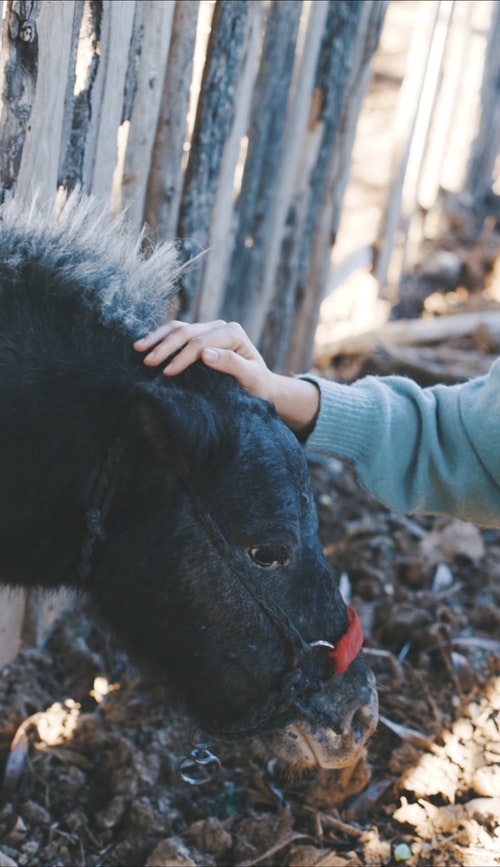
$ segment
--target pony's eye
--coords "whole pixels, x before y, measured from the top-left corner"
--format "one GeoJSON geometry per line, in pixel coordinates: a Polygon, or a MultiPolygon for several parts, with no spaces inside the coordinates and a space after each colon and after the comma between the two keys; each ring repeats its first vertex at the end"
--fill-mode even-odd
{"type": "Polygon", "coordinates": [[[264,545],[252,548],[248,550],[248,555],[255,565],[262,569],[271,570],[281,566],[287,565],[290,559],[287,549],[283,546],[264,545]]]}

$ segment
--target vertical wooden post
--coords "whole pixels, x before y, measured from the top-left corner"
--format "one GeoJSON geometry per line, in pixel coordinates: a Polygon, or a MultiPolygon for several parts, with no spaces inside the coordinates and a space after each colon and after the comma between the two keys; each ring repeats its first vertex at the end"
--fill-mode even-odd
{"type": "Polygon", "coordinates": [[[500,7],[499,3],[492,3],[491,8],[491,18],[481,91],[481,108],[480,121],[478,133],[472,147],[466,173],[465,188],[474,196],[479,198],[491,192],[493,174],[500,147],[500,65],[498,60],[500,41],[500,7]]]}
{"type": "Polygon", "coordinates": [[[419,17],[408,59],[407,72],[400,96],[400,108],[396,134],[397,141],[394,151],[392,179],[389,186],[389,194],[375,250],[374,263],[374,273],[381,292],[385,290],[388,283],[394,288],[398,285],[405,257],[406,235],[415,206],[417,184],[424,152],[431,110],[436,92],[440,62],[445,43],[447,28],[453,7],[447,0],[444,6],[438,1],[421,5],[419,17]],[[426,102],[423,101],[424,88],[427,92],[426,102]],[[434,56],[436,61],[430,66],[430,59],[434,56]],[[418,127],[418,140],[414,137],[418,127]]]}
{"type": "MultiPolygon", "coordinates": [[[[314,238],[324,208],[330,207],[332,194],[332,162],[336,146],[340,146],[340,135],[345,101],[357,52],[357,36],[363,15],[374,14],[374,5],[342,1],[329,3],[316,73],[310,100],[309,120],[301,144],[301,157],[296,174],[276,276],[276,291],[268,312],[266,327],[260,346],[268,362],[277,369],[282,369],[292,335],[294,324],[304,316],[307,320],[307,337],[301,337],[303,358],[312,354],[312,334],[310,317],[306,310],[306,296],[310,291],[315,295],[319,290],[312,285],[310,270],[314,254],[314,238]]],[[[378,4],[380,20],[375,32],[377,39],[386,4],[378,4]]],[[[333,238],[328,236],[328,257],[333,238]]],[[[370,37],[371,52],[377,42],[370,37]]],[[[292,352],[292,361],[300,357],[292,352]]]]}
{"type": "MultiPolygon", "coordinates": [[[[259,70],[254,91],[248,134],[248,147],[237,210],[237,227],[223,311],[225,318],[243,321],[252,340],[259,340],[265,318],[271,287],[266,277],[273,269],[270,260],[271,249],[278,250],[284,224],[283,191],[280,179],[287,153],[297,153],[298,139],[285,132],[296,53],[296,47],[302,4],[293,0],[274,1],[269,11],[259,70]]],[[[287,170],[289,192],[291,179],[287,170]]],[[[302,114],[302,122],[306,123],[306,115],[302,114]]]]}
{"type": "Polygon", "coordinates": [[[206,315],[208,293],[220,293],[222,288],[206,278],[209,259],[221,256],[220,239],[224,239],[230,225],[234,173],[237,163],[241,138],[247,124],[251,91],[247,84],[247,78],[255,73],[264,5],[245,0],[235,3],[230,0],[217,0],[215,8],[196,120],[186,172],[178,225],[178,236],[189,240],[194,254],[207,250],[214,241],[214,248],[207,253],[198,269],[185,274],[181,305],[182,314],[187,318],[206,315]],[[205,298],[201,295],[202,279],[206,283],[205,298]]]}
{"type": "Polygon", "coordinates": [[[199,0],[183,0],[175,5],[172,36],[150,169],[144,217],[158,237],[164,240],[176,237],[183,181],[182,162],[186,137],[187,116],[193,68],[193,58],[196,35],[196,25],[199,9],[199,0]]]}
{"type": "Polygon", "coordinates": [[[25,606],[25,593],[21,590],[13,590],[3,587],[0,591],[0,669],[14,657],[18,651],[20,646],[23,621],[25,606]]]}
{"type": "Polygon", "coordinates": [[[89,190],[105,198],[110,198],[117,157],[117,141],[118,131],[121,121],[128,61],[128,50],[132,36],[136,4],[135,0],[103,0],[103,13],[99,46],[100,60],[97,74],[102,76],[99,103],[94,102],[93,109],[98,112],[98,123],[96,131],[95,146],[90,177],[88,177],[89,190]]]}
{"type": "Polygon", "coordinates": [[[160,3],[155,0],[142,0],[136,7],[125,89],[125,101],[121,123],[129,125],[122,174],[116,178],[116,184],[121,193],[120,200],[114,207],[119,208],[126,204],[129,224],[137,233],[142,228],[148,179],[157,128],[170,43],[175,2],[171,0],[164,0],[160,3]]]}
{"type": "Polygon", "coordinates": [[[313,224],[314,213],[310,213],[311,241],[307,264],[306,280],[303,288],[299,285],[293,308],[293,298],[289,300],[290,308],[288,318],[291,322],[291,335],[288,347],[283,340],[276,344],[274,365],[281,370],[295,371],[308,369],[312,363],[314,337],[331,265],[331,255],[339,225],[345,189],[348,181],[352,149],[358,120],[370,75],[370,61],[379,39],[388,2],[363,2],[356,28],[352,34],[352,45],[343,86],[338,124],[332,136],[328,161],[318,190],[316,219],[313,224]]]}
{"type": "Polygon", "coordinates": [[[54,197],[57,187],[60,156],[62,147],[61,134],[67,82],[69,75],[71,56],[71,41],[67,35],[71,34],[74,15],[80,10],[67,0],[60,2],[42,3],[36,23],[37,74],[33,103],[24,143],[16,186],[16,198],[30,203],[36,190],[41,199],[50,202],[54,197]]]}
{"type": "Polygon", "coordinates": [[[16,195],[29,202],[36,190],[41,199],[50,201],[55,195],[61,147],[61,131],[71,52],[72,21],[81,14],[81,4],[64,1],[42,3],[38,1],[29,5],[29,14],[21,15],[19,4],[8,3],[2,34],[2,46],[0,54],[0,91],[2,103],[0,126],[0,180],[2,196],[16,188],[16,195]]]}

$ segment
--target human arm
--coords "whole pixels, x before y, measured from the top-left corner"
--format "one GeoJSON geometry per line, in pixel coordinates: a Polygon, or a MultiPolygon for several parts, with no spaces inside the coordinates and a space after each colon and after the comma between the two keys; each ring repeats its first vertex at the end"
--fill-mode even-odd
{"type": "Polygon", "coordinates": [[[306,446],[313,451],[340,457],[352,463],[361,484],[389,507],[402,512],[447,514],[488,526],[500,526],[500,360],[497,360],[487,376],[452,386],[438,385],[423,389],[410,379],[398,376],[363,378],[350,386],[315,378],[321,393],[321,408],[306,446]]]}
{"type": "Polygon", "coordinates": [[[307,375],[299,378],[278,375],[270,371],[240,325],[219,322],[202,324],[170,323],[134,346],[146,353],[145,364],[158,365],[178,352],[165,369],[165,375],[175,375],[199,357],[209,366],[234,376],[248,392],[273,402],[278,413],[310,450],[342,458],[352,463],[362,485],[390,508],[405,512],[445,513],[487,525],[500,526],[500,360],[494,364],[488,376],[455,386],[438,385],[424,390],[411,380],[403,377],[367,377],[348,386],[307,375]]]}

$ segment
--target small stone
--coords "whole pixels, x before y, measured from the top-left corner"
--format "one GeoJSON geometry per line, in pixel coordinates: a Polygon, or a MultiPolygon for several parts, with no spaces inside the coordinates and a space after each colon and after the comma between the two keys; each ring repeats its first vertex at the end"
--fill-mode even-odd
{"type": "Polygon", "coordinates": [[[30,800],[23,803],[20,808],[20,811],[25,821],[34,825],[49,825],[51,821],[50,813],[46,809],[36,802],[32,800],[30,800]]]}
{"type": "Polygon", "coordinates": [[[411,858],[413,854],[411,849],[409,845],[405,843],[399,843],[394,847],[393,854],[394,860],[398,862],[407,860],[411,858]]]}
{"type": "Polygon", "coordinates": [[[162,804],[160,799],[155,808],[146,797],[140,797],[131,804],[127,814],[127,822],[139,829],[144,833],[153,834],[157,836],[167,836],[171,831],[172,825],[175,820],[180,817],[178,811],[170,807],[169,803],[162,804]]]}
{"type": "Polygon", "coordinates": [[[222,856],[232,845],[232,838],[221,822],[213,818],[205,820],[200,820],[192,824],[186,833],[187,840],[201,851],[207,851],[217,856],[222,856]]]}
{"type": "Polygon", "coordinates": [[[177,837],[171,837],[159,843],[147,859],[145,867],[196,867],[196,862],[192,859],[189,851],[181,839],[177,837]]]}
{"type": "Polygon", "coordinates": [[[11,858],[0,849],[0,867],[17,867],[17,862],[11,858]]]}
{"type": "Polygon", "coordinates": [[[22,850],[27,856],[31,857],[37,853],[40,847],[39,841],[28,841],[22,846],[22,850]]]}
{"type": "Polygon", "coordinates": [[[476,794],[486,797],[493,798],[500,798],[500,768],[498,765],[482,766],[476,770],[471,781],[471,787],[476,794]]]}
{"type": "Polygon", "coordinates": [[[22,841],[26,836],[27,832],[27,828],[26,824],[22,818],[18,816],[14,824],[8,834],[4,838],[5,841],[14,845],[22,841]]]}
{"type": "Polygon", "coordinates": [[[115,827],[122,818],[128,801],[122,796],[115,796],[95,817],[96,823],[101,829],[106,830],[115,827]]]}

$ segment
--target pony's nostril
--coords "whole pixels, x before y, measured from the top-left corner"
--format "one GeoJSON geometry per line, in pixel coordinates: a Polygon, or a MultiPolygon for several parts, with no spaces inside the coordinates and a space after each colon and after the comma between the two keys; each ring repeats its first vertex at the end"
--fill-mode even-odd
{"type": "Polygon", "coordinates": [[[352,733],[355,741],[360,742],[363,737],[363,733],[366,727],[366,722],[365,717],[361,709],[358,709],[354,714],[352,719],[351,728],[352,733]]]}
{"type": "Polygon", "coordinates": [[[358,708],[353,714],[351,722],[351,732],[356,743],[360,743],[364,741],[373,728],[375,719],[372,708],[369,706],[364,706],[358,708]]]}

